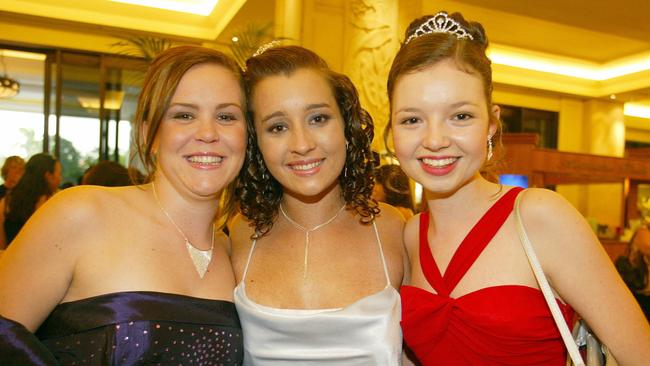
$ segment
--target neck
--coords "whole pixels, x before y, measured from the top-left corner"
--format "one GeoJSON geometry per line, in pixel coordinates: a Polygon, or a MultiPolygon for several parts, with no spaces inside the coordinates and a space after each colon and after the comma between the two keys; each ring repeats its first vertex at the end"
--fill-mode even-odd
{"type": "Polygon", "coordinates": [[[337,184],[338,189],[333,189],[325,195],[316,200],[305,200],[300,197],[285,193],[283,196],[281,203],[283,210],[288,217],[303,227],[308,229],[321,224],[331,218],[338,213],[345,204],[345,202],[341,194],[340,188],[337,184]]]}
{"type": "Polygon", "coordinates": [[[169,182],[164,179],[155,179],[150,185],[150,189],[154,189],[159,203],[181,229],[186,232],[189,238],[195,240],[193,237],[211,232],[213,223],[216,217],[218,210],[218,196],[211,199],[194,199],[178,192],[169,182]]]}
{"type": "Polygon", "coordinates": [[[437,222],[443,222],[446,218],[455,219],[458,217],[466,217],[468,212],[475,208],[480,209],[494,199],[499,190],[499,185],[488,181],[481,177],[480,176],[451,193],[440,193],[427,191],[425,194],[430,213],[437,222]]]}

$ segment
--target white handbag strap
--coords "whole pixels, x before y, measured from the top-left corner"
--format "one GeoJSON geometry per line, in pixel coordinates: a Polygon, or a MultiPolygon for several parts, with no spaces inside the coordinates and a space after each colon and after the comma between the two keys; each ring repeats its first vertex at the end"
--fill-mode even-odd
{"type": "Polygon", "coordinates": [[[581,357],[580,353],[562,313],[549,284],[525,230],[519,209],[519,205],[524,192],[523,190],[518,195],[515,201],[514,213],[516,221],[516,228],[522,244],[535,277],[541,290],[567,349],[571,359],[576,366],[584,366],[585,364],[581,357]]]}

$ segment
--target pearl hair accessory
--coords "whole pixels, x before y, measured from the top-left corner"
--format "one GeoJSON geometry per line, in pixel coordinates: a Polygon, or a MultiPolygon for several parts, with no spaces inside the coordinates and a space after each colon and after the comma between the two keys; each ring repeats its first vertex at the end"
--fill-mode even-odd
{"type": "Polygon", "coordinates": [[[413,39],[426,34],[437,33],[442,33],[453,34],[459,39],[468,38],[473,41],[474,37],[459,23],[448,15],[445,11],[439,12],[420,25],[411,36],[409,36],[405,42],[406,45],[413,39]]]}
{"type": "Polygon", "coordinates": [[[280,45],[282,41],[278,40],[273,40],[271,41],[266,43],[262,45],[255,51],[251,57],[255,57],[260,55],[269,49],[280,45]]]}

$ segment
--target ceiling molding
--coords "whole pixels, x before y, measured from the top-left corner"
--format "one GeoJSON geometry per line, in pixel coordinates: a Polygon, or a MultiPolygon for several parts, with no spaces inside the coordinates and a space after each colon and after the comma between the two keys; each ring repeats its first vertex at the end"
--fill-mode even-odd
{"type": "Polygon", "coordinates": [[[0,4],[0,11],[78,23],[83,23],[121,29],[209,41],[216,39],[247,0],[220,0],[209,16],[203,16],[167,10],[113,2],[106,0],[88,0],[83,2],[64,0],[55,2],[39,0],[3,0],[0,4]]]}

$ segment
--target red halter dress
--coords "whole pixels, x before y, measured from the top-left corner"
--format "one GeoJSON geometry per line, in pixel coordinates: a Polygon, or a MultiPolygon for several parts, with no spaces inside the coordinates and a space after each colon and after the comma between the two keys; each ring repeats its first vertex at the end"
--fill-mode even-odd
{"type": "MultiPolygon", "coordinates": [[[[453,256],[443,277],[430,251],[427,235],[429,212],[423,212],[420,216],[420,263],[426,279],[437,293],[432,293],[417,287],[401,286],[402,310],[402,328],[405,341],[424,366],[433,365],[564,365],[566,358],[565,347],[546,303],[540,290],[522,285],[499,285],[480,289],[456,298],[451,298],[450,294],[503,224],[512,211],[515,199],[521,188],[513,188],[498,200],[483,216],[467,235],[453,256]]],[[[567,322],[573,318],[573,310],[567,305],[560,303],[560,307],[567,322]]]]}

